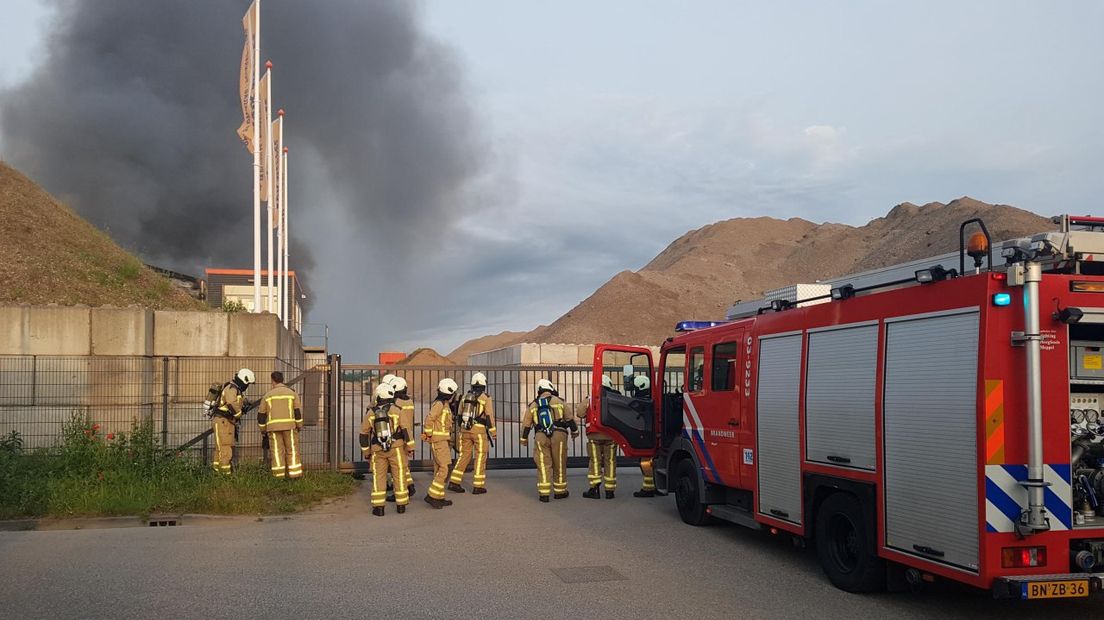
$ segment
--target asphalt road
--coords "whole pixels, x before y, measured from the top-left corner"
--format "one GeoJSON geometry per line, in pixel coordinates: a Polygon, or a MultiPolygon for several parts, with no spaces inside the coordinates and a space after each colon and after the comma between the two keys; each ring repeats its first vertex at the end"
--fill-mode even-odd
{"type": "Polygon", "coordinates": [[[1043,617],[1090,618],[1104,616],[1104,600],[1031,604],[993,601],[984,593],[946,585],[916,594],[851,595],[832,588],[820,571],[812,551],[795,550],[788,540],[728,525],[694,528],[680,523],[672,498],[634,499],[630,493],[639,486],[639,472],[622,469],[617,499],[592,501],[578,495],[586,487],[580,472],[572,472],[572,497],[545,505],[537,501],[532,472],[490,472],[488,495],[450,495],[456,505],[436,512],[421,500],[428,476],[417,474],[418,496],[407,514],[373,518],[368,512],[366,488],[351,499],[287,520],[232,520],[223,523],[176,527],[17,532],[0,532],[0,618],[140,618],[163,617],[241,618],[376,617],[387,613],[416,618],[654,618],[665,617],[822,618],[1043,617]]]}

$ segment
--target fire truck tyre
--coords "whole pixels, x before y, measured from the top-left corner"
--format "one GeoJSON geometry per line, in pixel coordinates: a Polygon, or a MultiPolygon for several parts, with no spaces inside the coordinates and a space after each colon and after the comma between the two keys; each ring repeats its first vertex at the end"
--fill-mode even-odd
{"type": "Polygon", "coordinates": [[[675,469],[674,478],[674,489],[677,508],[681,518],[685,523],[695,526],[705,525],[709,520],[709,516],[706,511],[706,505],[700,502],[698,477],[693,462],[689,459],[679,461],[675,469]]]}
{"type": "Polygon", "coordinates": [[[834,586],[849,592],[872,592],[884,589],[886,572],[883,561],[877,556],[872,534],[868,529],[861,505],[857,498],[847,493],[835,493],[827,498],[820,506],[816,520],[816,547],[818,557],[824,571],[834,586]]]}

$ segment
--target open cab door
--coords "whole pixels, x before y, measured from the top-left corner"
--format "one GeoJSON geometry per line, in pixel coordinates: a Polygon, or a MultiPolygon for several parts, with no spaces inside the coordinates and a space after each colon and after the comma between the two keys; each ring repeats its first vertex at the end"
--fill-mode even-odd
{"type": "Polygon", "coordinates": [[[590,401],[586,415],[587,431],[604,433],[613,438],[627,456],[641,458],[652,458],[657,452],[656,408],[654,398],[655,376],[651,350],[644,348],[618,345],[598,344],[595,348],[593,362],[590,401]],[[603,377],[609,377],[610,388],[603,385],[603,377]]]}

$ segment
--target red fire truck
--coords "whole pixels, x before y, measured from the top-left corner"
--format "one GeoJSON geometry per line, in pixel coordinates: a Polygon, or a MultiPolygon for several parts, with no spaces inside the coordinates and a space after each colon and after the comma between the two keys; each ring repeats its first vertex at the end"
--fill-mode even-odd
{"type": "Polygon", "coordinates": [[[1104,575],[1104,236],[1104,218],[1057,217],[1058,230],[1003,243],[996,263],[984,225],[979,219],[962,224],[959,253],[816,284],[829,290],[814,297],[794,286],[759,303],[736,305],[725,322],[712,326],[680,325],[683,332],[664,341],[656,361],[649,349],[607,344],[596,346],[588,427],[614,436],[627,456],[653,459],[660,493],[673,493],[682,520],[695,526],[716,518],[812,542],[828,579],[843,590],[859,592],[944,578],[991,590],[996,597],[1029,599],[1088,596],[1100,592],[1104,575]],[[602,390],[601,374],[622,375],[625,392],[602,390]],[[633,377],[649,376],[650,389],[633,394],[633,377]]]}

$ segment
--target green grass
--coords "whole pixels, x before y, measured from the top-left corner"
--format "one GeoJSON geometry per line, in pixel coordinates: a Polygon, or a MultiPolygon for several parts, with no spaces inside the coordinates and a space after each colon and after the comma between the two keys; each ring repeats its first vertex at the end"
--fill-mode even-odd
{"type": "Polygon", "coordinates": [[[137,425],[129,435],[101,437],[96,427],[80,416],[75,416],[65,427],[63,444],[56,448],[25,453],[16,434],[0,440],[0,518],[139,515],[146,516],[155,513],[270,514],[298,512],[326,499],[346,496],[355,490],[358,483],[350,477],[332,472],[309,471],[299,480],[277,480],[258,463],[244,465],[231,476],[216,475],[207,465],[187,456],[167,453],[158,445],[150,424],[137,425]]]}

